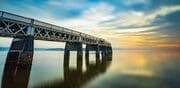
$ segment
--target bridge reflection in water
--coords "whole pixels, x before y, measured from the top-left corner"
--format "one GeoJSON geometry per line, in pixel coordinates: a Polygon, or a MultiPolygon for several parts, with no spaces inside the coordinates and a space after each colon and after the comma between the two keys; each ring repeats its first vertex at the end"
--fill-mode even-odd
{"type": "MultiPolygon", "coordinates": [[[[56,88],[61,88],[59,87],[68,88],[78,88],[85,84],[93,78],[105,72],[110,64],[111,64],[112,56],[112,54],[102,55],[102,59],[100,61],[100,57],[97,55],[97,51],[96,54],[96,63],[94,64],[89,63],[89,51],[88,54],[86,49],[85,65],[86,63],[86,72],[82,71],[83,65],[82,51],[78,52],[77,50],[77,65],[76,63],[77,68],[76,69],[70,68],[69,64],[70,58],[70,53],[66,51],[64,53],[64,65],[63,69],[64,73],[64,80],[57,80],[52,83],[36,85],[34,85],[35,87],[56,88]]],[[[31,62],[30,64],[25,64],[21,63],[18,59],[19,58],[18,53],[11,53],[13,52],[7,54],[9,55],[7,56],[5,65],[2,79],[2,83],[1,87],[4,88],[27,88],[28,86],[31,70],[32,65],[32,61],[31,62]]],[[[27,58],[32,60],[32,58],[34,57],[30,56],[26,56],[25,54],[25,57],[21,57],[21,59],[25,59],[27,58]]]]}

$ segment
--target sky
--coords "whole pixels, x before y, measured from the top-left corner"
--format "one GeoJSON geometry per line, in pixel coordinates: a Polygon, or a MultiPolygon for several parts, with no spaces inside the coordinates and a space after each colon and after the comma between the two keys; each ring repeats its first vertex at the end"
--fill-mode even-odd
{"type": "MultiPolygon", "coordinates": [[[[0,0],[0,10],[20,15],[36,19],[47,22],[53,24],[69,28],[75,30],[93,35],[99,37],[103,38],[110,42],[114,48],[156,48],[180,48],[180,0],[0,0]]],[[[47,43],[47,41],[44,45],[42,41],[37,41],[37,46],[54,46],[56,43],[47,43]]],[[[0,38],[0,45],[5,47],[11,40],[0,38]]]]}

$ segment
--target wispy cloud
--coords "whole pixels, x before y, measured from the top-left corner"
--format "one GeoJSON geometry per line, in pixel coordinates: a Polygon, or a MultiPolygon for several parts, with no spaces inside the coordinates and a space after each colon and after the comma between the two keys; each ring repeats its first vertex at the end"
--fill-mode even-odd
{"type": "MultiPolygon", "coordinates": [[[[156,24],[153,24],[153,22],[161,20],[163,20],[165,19],[158,19],[158,17],[164,16],[172,13],[178,11],[180,11],[180,6],[164,6],[162,7],[161,7],[150,12],[141,12],[129,10],[129,11],[118,13],[114,17],[113,19],[110,19],[101,23],[99,23],[103,26],[110,27],[109,29],[128,29],[126,30],[133,29],[137,29],[138,26],[139,29],[143,28],[147,29],[145,28],[148,28],[143,26],[151,26],[156,24]]],[[[167,22],[164,22],[164,24],[167,24],[167,22]]],[[[163,24],[163,22],[161,21],[162,23],[159,24],[163,24]]],[[[132,31],[133,33],[133,30],[132,31]]]]}
{"type": "Polygon", "coordinates": [[[122,0],[125,5],[129,5],[138,4],[145,4],[149,1],[145,0],[122,0]]]}

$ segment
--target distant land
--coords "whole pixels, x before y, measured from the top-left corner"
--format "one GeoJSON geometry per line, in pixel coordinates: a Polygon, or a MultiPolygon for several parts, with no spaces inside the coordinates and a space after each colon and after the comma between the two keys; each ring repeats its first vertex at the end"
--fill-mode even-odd
{"type": "MultiPolygon", "coordinates": [[[[35,51],[64,51],[64,48],[34,48],[35,51]]],[[[0,51],[8,51],[9,49],[9,47],[0,47],[0,51]]],[[[82,49],[85,50],[85,48],[82,49]]]]}
{"type": "Polygon", "coordinates": [[[6,51],[10,49],[7,47],[0,47],[0,51],[6,51]]]}

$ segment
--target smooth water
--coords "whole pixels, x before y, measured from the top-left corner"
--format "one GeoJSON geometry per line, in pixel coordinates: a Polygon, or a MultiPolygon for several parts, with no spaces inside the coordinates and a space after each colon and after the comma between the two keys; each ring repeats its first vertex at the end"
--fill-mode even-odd
{"type": "MultiPolygon", "coordinates": [[[[89,58],[90,64],[87,66],[85,62],[85,56],[83,51],[83,59],[82,68],[77,68],[77,59],[76,52],[71,52],[70,55],[69,68],[65,68],[63,64],[64,64],[64,51],[35,51],[31,69],[25,70],[20,70],[15,73],[7,73],[13,75],[19,75],[12,79],[16,82],[12,85],[17,84],[26,85],[31,88],[32,87],[37,87],[35,88],[42,87],[51,88],[58,87],[56,88],[62,87],[67,88],[71,87],[72,88],[80,88],[78,87],[87,88],[180,88],[180,51],[164,51],[158,50],[160,51],[150,50],[120,50],[118,51],[114,51],[112,61],[107,61],[109,62],[97,64],[95,54],[95,52],[90,52],[89,58]],[[22,79],[26,81],[18,81],[22,79]]],[[[5,76],[4,78],[8,79],[9,75],[3,75],[4,67],[7,55],[7,51],[0,51],[0,79],[1,77],[0,85],[11,85],[13,83],[3,84],[3,76],[5,76]]],[[[9,78],[9,82],[13,81],[9,78]]]]}

